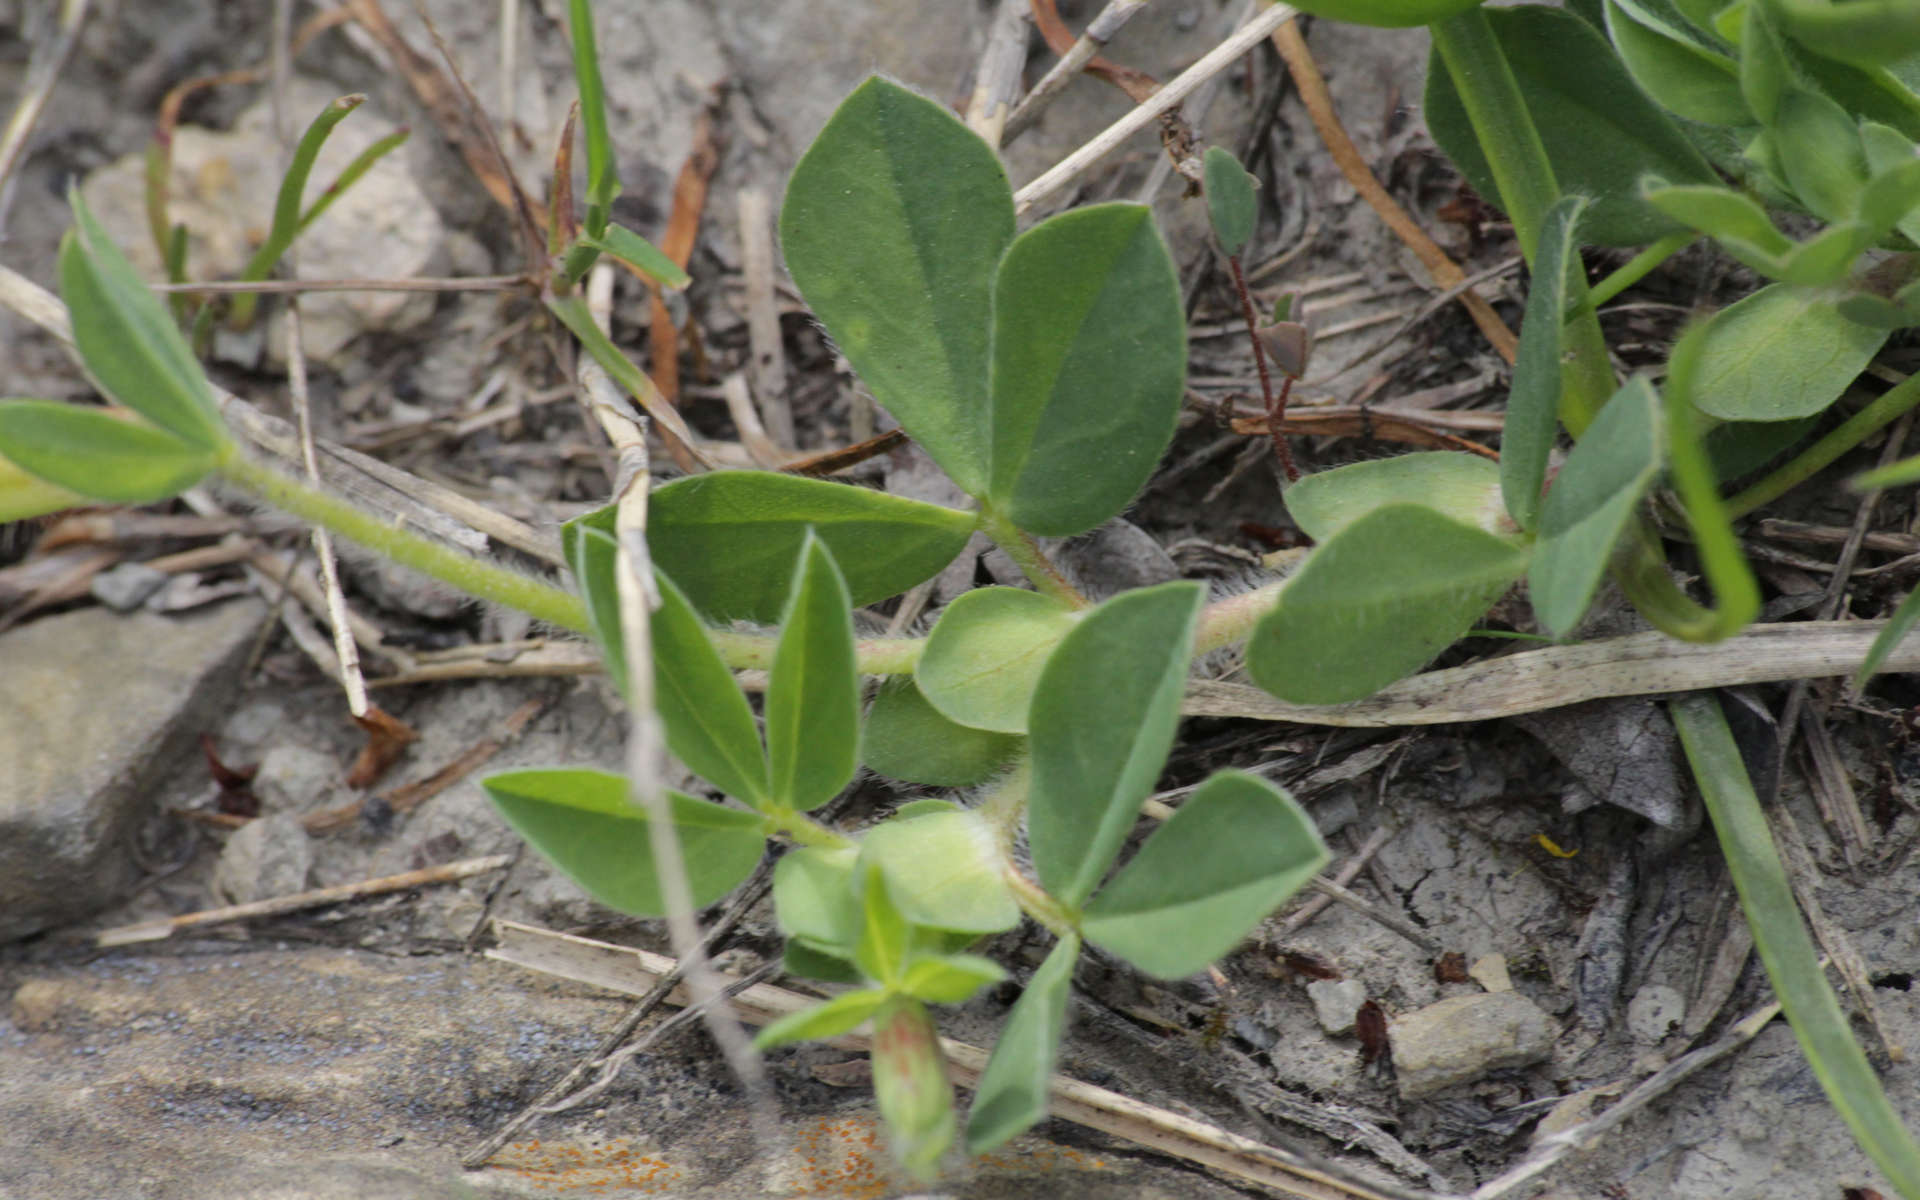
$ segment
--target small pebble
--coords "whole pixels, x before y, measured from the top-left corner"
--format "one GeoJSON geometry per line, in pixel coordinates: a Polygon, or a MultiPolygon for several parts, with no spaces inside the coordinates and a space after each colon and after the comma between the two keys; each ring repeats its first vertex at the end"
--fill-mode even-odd
{"type": "Polygon", "coordinates": [[[89,588],[95,599],[119,612],[130,612],[140,608],[145,601],[168,582],[169,575],[144,564],[129,562],[96,574],[89,588]]]}
{"type": "Polygon", "coordinates": [[[1316,980],[1307,984],[1306,991],[1314,1006],[1316,1018],[1323,1029],[1331,1035],[1344,1035],[1354,1030],[1357,1010],[1367,998],[1366,986],[1360,981],[1353,979],[1316,980]]]}
{"type": "Polygon", "coordinates": [[[1506,958],[1503,954],[1488,954],[1474,962],[1468,969],[1469,976],[1480,984],[1489,993],[1507,992],[1513,989],[1506,958]]]}
{"type": "Polygon", "coordinates": [[[1525,1066],[1547,1059],[1552,1049],[1552,1026],[1544,1011],[1514,990],[1449,998],[1402,1016],[1391,1024],[1391,1045],[1400,1093],[1406,1099],[1422,1097],[1500,1069],[1525,1066]]]}

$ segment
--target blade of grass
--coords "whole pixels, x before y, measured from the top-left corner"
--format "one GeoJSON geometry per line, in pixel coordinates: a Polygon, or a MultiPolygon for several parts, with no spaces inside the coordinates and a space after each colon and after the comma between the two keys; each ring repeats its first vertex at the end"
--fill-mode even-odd
{"type": "Polygon", "coordinates": [[[342,195],[383,157],[404,143],[410,135],[410,128],[403,126],[375,142],[360,153],[320,194],[301,214],[294,231],[296,236],[305,230],[315,221],[342,195]]]}
{"type": "MultiPolygon", "coordinates": [[[[265,279],[296,236],[302,226],[301,200],[315,160],[335,126],[366,100],[365,94],[353,94],[330,101],[310,124],[297,145],[277,196],[271,227],[265,240],[241,272],[240,279],[250,281],[265,279]]],[[[246,328],[252,320],[258,297],[253,292],[235,296],[228,321],[235,329],[246,328]]]]}
{"type": "Polygon", "coordinates": [[[588,176],[586,229],[589,235],[598,238],[605,232],[609,220],[611,203],[619,191],[608,130],[602,82],[598,61],[590,0],[570,0],[568,20],[573,44],[575,72],[580,94],[581,120],[586,139],[588,176]]]}
{"type": "Polygon", "coordinates": [[[1717,698],[1707,694],[1694,694],[1671,701],[1670,709],[1690,765],[1704,797],[1757,948],[1783,1010],[1819,1083],[1858,1143],[1904,1198],[1920,1200],[1920,1149],[1892,1107],[1827,979],[1794,899],[1789,880],[1717,698]]]}

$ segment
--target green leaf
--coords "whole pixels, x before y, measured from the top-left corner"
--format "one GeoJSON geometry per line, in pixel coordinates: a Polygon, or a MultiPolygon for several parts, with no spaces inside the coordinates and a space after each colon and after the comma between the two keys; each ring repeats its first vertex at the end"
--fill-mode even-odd
{"type": "Polygon", "coordinates": [[[942,106],[876,76],[849,95],[801,159],[790,180],[779,223],[785,260],[803,297],[874,396],[966,492],[984,493],[989,474],[988,356],[993,271],[1016,232],[1011,191],[998,156],[942,106]]]}
{"type": "Polygon", "coordinates": [[[1396,504],[1377,509],[1319,546],[1282,590],[1278,602],[1256,626],[1247,647],[1248,669],[1255,683],[1282,699],[1301,704],[1333,704],[1364,698],[1421,667],[1463,634],[1526,569],[1527,550],[1420,505],[1396,504]]]}
{"type": "Polygon", "coordinates": [[[824,950],[797,939],[789,939],[783,950],[783,966],[788,973],[795,976],[835,983],[856,984],[863,982],[863,977],[850,958],[824,950]]]}
{"type": "Polygon", "coordinates": [[[1696,39],[1644,19],[1639,6],[1606,0],[1607,31],[1622,61],[1646,94],[1680,117],[1712,125],[1746,125],[1753,121],[1740,87],[1738,64],[1733,59],[1699,45],[1696,39]]]}
{"type": "Polygon", "coordinates": [[[886,990],[866,989],[846,993],[813,1007],[789,1014],[763,1027],[754,1040],[755,1048],[762,1051],[793,1042],[830,1039],[852,1031],[869,1020],[891,997],[886,990]]]}
{"type": "Polygon", "coordinates": [[[1021,750],[1022,738],[956,724],[933,708],[910,677],[891,679],[879,688],[862,730],[862,761],[871,771],[899,781],[943,787],[967,787],[982,783],[1002,769],[1021,750]]]}
{"type": "Polygon", "coordinates": [[[1834,298],[1820,292],[1775,283],[1714,314],[1708,325],[1698,376],[1696,404],[1705,413],[1724,420],[1786,420],[1814,414],[1830,406],[1866,367],[1887,339],[1887,332],[1855,323],[1840,315],[1834,298]]]}
{"type": "Polygon", "coordinates": [[[1034,687],[1049,656],[1078,621],[1078,614],[1059,601],[1039,593],[1008,587],[988,587],[966,592],[951,602],[934,626],[915,670],[915,682],[928,703],[950,720],[969,727],[1012,734],[1025,734],[1034,687]]]}
{"type": "Polygon", "coordinates": [[[62,297],[70,310],[75,341],[86,367],[112,399],[136,411],[195,450],[214,450],[230,442],[204,373],[164,306],[157,300],[88,209],[76,187],[68,193],[78,224],[60,242],[58,273],[62,297]]]}
{"type": "Polygon", "coordinates": [[[916,925],[977,934],[1000,932],[1018,925],[1021,912],[1003,880],[1008,861],[992,827],[979,812],[961,810],[886,821],[870,829],[863,840],[862,862],[871,865],[886,879],[891,900],[906,920],[916,925]]]}
{"type": "Polygon", "coordinates": [[[586,610],[592,636],[600,651],[603,668],[623,698],[632,701],[618,591],[618,541],[612,532],[586,523],[581,517],[562,525],[562,550],[586,610]]]}
{"type": "Polygon", "coordinates": [[[649,543],[656,564],[677,581],[698,609],[711,618],[777,621],[790,591],[793,565],[809,526],[832,552],[846,580],[853,605],[862,606],[895,595],[936,574],[964,548],[974,526],[974,515],[850,485],[764,472],[718,471],[681,479],[658,489],[650,496],[649,543]]]}
{"type": "Polygon", "coordinates": [[[1307,475],[1285,490],[1287,510],[1301,530],[1318,543],[1330,539],[1343,528],[1379,508],[1396,504],[1422,504],[1462,523],[1511,539],[1518,537],[1518,527],[1507,512],[1500,494],[1500,467],[1478,456],[1450,451],[1412,453],[1355,463],[1307,475]]]}
{"type": "MultiPolygon", "coordinates": [[[[628,780],[619,775],[584,768],[519,770],[495,774],[481,783],[504,817],[539,852],[599,902],[632,916],[659,917],[667,911],[653,864],[650,824],[645,813],[630,801],[628,780]]],[[[675,792],[669,794],[670,811],[681,847],[693,905],[701,908],[725,896],[753,870],[765,850],[766,824],[758,814],[730,809],[675,792]]]]}
{"type": "Polygon", "coordinates": [[[1547,212],[1539,238],[1502,436],[1499,475],[1505,508],[1522,529],[1534,528],[1550,454],[1558,432],[1562,377],[1563,321],[1570,299],[1569,277],[1583,279],[1584,269],[1578,254],[1576,232],[1588,200],[1581,195],[1562,196],[1547,212]]]}
{"type": "MultiPolygon", "coordinates": [[[[1499,40],[1547,152],[1562,194],[1576,193],[1593,199],[1581,227],[1582,240],[1606,246],[1636,246],[1675,231],[1674,223],[1640,199],[1637,184],[1642,175],[1654,174],[1678,183],[1717,183],[1713,170],[1669,116],[1642,93],[1604,38],[1579,18],[1563,11],[1531,5],[1517,8],[1487,8],[1483,13],[1499,40]]],[[[1436,60],[1429,65],[1425,112],[1434,138],[1481,196],[1501,195],[1446,67],[1436,60]]]]}
{"type": "Polygon", "coordinates": [[[656,570],[655,585],[661,602],[651,619],[656,708],[665,726],[669,748],[689,769],[726,794],[763,809],[772,803],[767,762],[754,716],[743,692],[713,645],[704,623],[672,580],[656,570]]]}
{"type": "Polygon", "coordinates": [[[961,1004],[983,987],[998,983],[1009,977],[1007,971],[992,960],[969,954],[954,954],[915,959],[909,967],[899,989],[906,994],[930,1003],[961,1004]]]}
{"type": "Polygon", "coordinates": [[[1920,52],[1920,10],[1905,0],[1847,0],[1843,4],[1830,0],[1767,0],[1767,7],[1784,32],[1806,48],[1824,56],[1861,65],[1892,65],[1920,52]]]}
{"type": "Polygon", "coordinates": [[[1045,889],[1070,910],[1084,902],[1112,862],[1158,776],[1174,735],[1204,590],[1198,583],[1179,581],[1123,593],[1088,613],[1063,641],[1044,668],[1033,698],[1030,717],[1033,787],[1027,824],[1033,863],[1045,889]]]}
{"type": "Polygon", "coordinates": [[[1237,256],[1243,251],[1253,232],[1257,217],[1256,181],[1231,151],[1214,145],[1206,151],[1202,161],[1205,196],[1211,227],[1222,251],[1229,256],[1237,256]]]}
{"type": "Polygon", "coordinates": [[[115,418],[102,409],[49,401],[24,399],[0,401],[0,457],[49,483],[96,500],[130,504],[148,503],[174,496],[202,479],[216,464],[215,453],[145,423],[115,418]]]}
{"type": "MultiPolygon", "coordinates": [[[[0,456],[0,524],[23,520],[88,504],[87,497],[46,482],[0,456]]],[[[0,402],[0,411],[4,411],[4,402],[0,402]]]]}
{"type": "Polygon", "coordinates": [[[1920,1150],[1887,1097],[1834,994],[1794,898],[1792,885],[1777,853],[1763,812],[1716,697],[1703,693],[1672,700],[1670,708],[1684,750],[1703,795],[1757,949],[1783,1011],[1817,1079],[1859,1145],[1904,1197],[1920,1197],[1920,1150]]]}
{"type": "Polygon", "coordinates": [[[1258,776],[1238,771],[1220,771],[1211,776],[1145,843],[1139,852],[1088,905],[1081,927],[1087,939],[1159,978],[1172,979],[1192,974],[1227,954],[1282,902],[1303,887],[1330,859],[1311,818],[1285,793],[1258,776]]]}
{"type": "Polygon", "coordinates": [[[1782,169],[1796,196],[1811,212],[1832,223],[1851,218],[1866,180],[1866,156],[1855,120],[1844,108],[1823,94],[1794,87],[1781,96],[1775,120],[1770,126],[1782,169]]]}
{"type": "Polygon", "coordinates": [[[1632,520],[1640,502],[1660,475],[1663,463],[1660,399],[1646,379],[1635,377],[1615,393],[1564,462],[1542,506],[1538,546],[1528,570],[1530,596],[1538,618],[1554,636],[1567,636],[1584,616],[1618,542],[1632,520]]]}
{"type": "Polygon", "coordinates": [[[773,892],[778,923],[782,934],[821,949],[839,951],[851,958],[862,928],[863,912],[854,884],[854,871],[859,851],[852,847],[839,848],[803,847],[781,857],[775,866],[773,892]]]}
{"type": "Polygon", "coordinates": [[[1052,218],[1017,238],[1002,260],[994,283],[991,388],[991,502],[1024,531],[1056,537],[1080,533],[1119,513],[1146,482],[1172,437],[1183,395],[1186,358],[1185,311],[1172,261],[1146,206],[1105,204],[1079,208],[1052,218]]]}
{"type": "Polygon", "coordinates": [[[975,1155],[990,1151],[1038,1123],[1046,1115],[1051,1076],[1064,1030],[1074,967],[1080,948],[1078,937],[1068,936],[1060,941],[1036,971],[1010,1013],[975,1090],[975,1098],[967,1123],[967,1149],[975,1155]]]}
{"type": "Polygon", "coordinates": [[[909,923],[893,902],[884,872],[874,865],[860,867],[862,920],[856,942],[854,959],[866,977],[894,989],[903,977],[911,944],[911,929],[909,923]]]}
{"type": "MultiPolygon", "coordinates": [[[[711,642],[707,629],[675,583],[656,569],[653,580],[660,603],[650,619],[655,706],[664,725],[670,750],[691,770],[724,793],[764,809],[770,800],[766,760],[753,714],[744,694],[711,642]]],[[[613,535],[595,521],[597,513],[567,522],[562,528],[562,549],[579,587],[606,670],[623,695],[629,695],[618,593],[618,544],[613,535]]]]}
{"type": "MultiPolygon", "coordinates": [[[[1795,243],[1779,232],[1758,204],[1742,194],[1720,187],[1666,187],[1650,178],[1644,191],[1649,203],[1691,227],[1714,236],[1723,249],[1744,264],[1773,279],[1809,287],[1828,287],[1841,281],[1851,269],[1857,256],[1886,231],[1863,222],[1849,221],[1831,226],[1803,243],[1795,243]]],[[[1872,198],[1877,206],[1892,207],[1876,188],[1872,198]]]]}
{"type": "Polygon", "coordinates": [[[1738,27],[1738,34],[1740,83],[1747,106],[1755,121],[1770,129],[1777,120],[1781,101],[1796,84],[1795,75],[1778,34],[1768,19],[1765,9],[1747,4],[1727,7],[1720,20],[1738,27]]]}
{"type": "Polygon", "coordinates": [[[674,289],[686,288],[692,278],[671,258],[643,237],[617,224],[609,224],[602,237],[582,236],[581,241],[621,260],[663,288],[674,289]]]}
{"type": "Polygon", "coordinates": [[[835,797],[851,780],[858,764],[860,695],[848,590],[827,547],[809,532],[800,551],[797,578],[775,650],[765,702],[768,756],[773,804],[803,811],[817,807],[835,797]]]}

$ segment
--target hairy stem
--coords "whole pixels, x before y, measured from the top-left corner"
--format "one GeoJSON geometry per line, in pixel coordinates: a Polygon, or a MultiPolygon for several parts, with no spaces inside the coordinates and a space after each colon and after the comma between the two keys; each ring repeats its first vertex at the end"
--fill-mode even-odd
{"type": "Polygon", "coordinates": [[[990,506],[982,506],[979,528],[1006,553],[1034,585],[1037,590],[1077,609],[1091,608],[1091,601],[1074,586],[1040,548],[1036,539],[990,506]]]}
{"type": "Polygon", "coordinates": [[[480,599],[514,608],[549,624],[583,634],[590,630],[581,600],[564,589],[468,555],[370,515],[350,503],[307,486],[270,467],[236,452],[226,456],[217,469],[227,480],[279,508],[480,599]]]}

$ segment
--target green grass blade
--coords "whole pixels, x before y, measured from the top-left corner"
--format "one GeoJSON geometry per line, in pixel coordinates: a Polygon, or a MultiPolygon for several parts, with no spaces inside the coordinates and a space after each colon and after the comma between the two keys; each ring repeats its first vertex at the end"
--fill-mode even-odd
{"type": "Polygon", "coordinates": [[[295,229],[296,236],[307,229],[344,193],[377,164],[380,159],[404,143],[410,135],[410,128],[403,127],[378,140],[361,152],[314,200],[301,214],[295,229]]]}
{"type": "MultiPolygon", "coordinates": [[[[364,94],[352,94],[329,102],[310,124],[297,145],[277,196],[271,227],[265,240],[240,273],[240,280],[248,282],[265,280],[298,233],[302,223],[301,200],[313,166],[331,131],[349,114],[367,100],[364,94]]],[[[241,293],[234,297],[229,318],[232,327],[244,328],[251,322],[258,300],[258,293],[241,293]]]]}
{"type": "Polygon", "coordinates": [[[608,129],[602,80],[599,67],[591,0],[569,0],[569,22],[573,45],[576,80],[580,95],[581,118],[586,141],[588,174],[586,231],[598,238],[607,228],[612,202],[618,194],[619,187],[608,129]]]}
{"type": "Polygon", "coordinates": [[[1793,897],[1791,885],[1716,697],[1697,693],[1673,701],[1670,707],[1681,741],[1708,808],[1756,946],[1786,1016],[1813,1071],[1859,1145],[1907,1200],[1920,1200],[1920,1147],[1901,1123],[1857,1040],[1820,964],[1819,957],[1793,897]]]}
{"type": "Polygon", "coordinates": [[[1878,672],[1887,657],[1920,619],[1920,588],[1916,588],[1905,597],[1873,643],[1852,681],[1852,689],[1857,692],[1863,689],[1874,674],[1878,672]]]}
{"type": "Polygon", "coordinates": [[[1501,444],[1500,477],[1505,507],[1523,529],[1535,527],[1548,461],[1557,431],[1562,382],[1562,332],[1569,296],[1568,269],[1581,270],[1575,238],[1579,219],[1588,202],[1582,195],[1563,196],[1547,212],[1534,263],[1534,272],[1517,354],[1501,444]]]}

